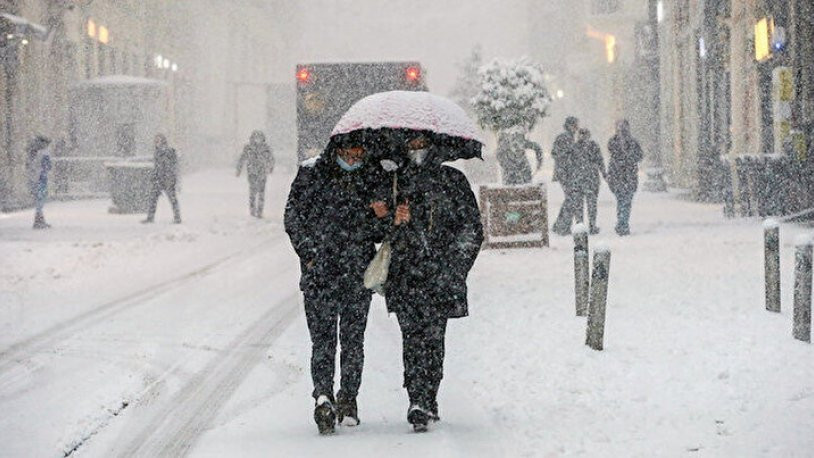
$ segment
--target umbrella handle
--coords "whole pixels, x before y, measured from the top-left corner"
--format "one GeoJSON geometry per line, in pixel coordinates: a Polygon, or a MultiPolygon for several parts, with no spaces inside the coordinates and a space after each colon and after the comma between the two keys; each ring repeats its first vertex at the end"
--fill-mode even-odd
{"type": "Polygon", "coordinates": [[[392,196],[393,194],[393,208],[395,212],[397,205],[398,186],[398,182],[397,178],[398,176],[395,172],[393,175],[392,196]]]}

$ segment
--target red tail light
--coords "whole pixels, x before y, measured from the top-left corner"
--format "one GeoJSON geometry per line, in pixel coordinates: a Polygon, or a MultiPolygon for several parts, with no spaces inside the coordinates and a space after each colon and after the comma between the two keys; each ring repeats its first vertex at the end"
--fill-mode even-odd
{"type": "Polygon", "coordinates": [[[419,68],[415,67],[409,67],[406,71],[406,77],[409,81],[414,82],[419,80],[421,76],[421,72],[419,68]]]}
{"type": "Polygon", "coordinates": [[[304,83],[308,81],[310,77],[310,73],[308,69],[306,68],[302,68],[297,71],[296,77],[297,79],[300,83],[304,83]]]}

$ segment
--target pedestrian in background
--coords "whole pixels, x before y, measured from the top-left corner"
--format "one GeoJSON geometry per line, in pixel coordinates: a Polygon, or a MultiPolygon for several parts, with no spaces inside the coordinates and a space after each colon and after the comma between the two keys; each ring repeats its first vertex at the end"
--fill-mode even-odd
{"type": "Polygon", "coordinates": [[[33,229],[46,229],[51,227],[46,223],[43,211],[44,205],[48,192],[48,175],[52,167],[50,146],[52,141],[44,136],[38,134],[29,144],[27,148],[26,166],[29,190],[35,203],[35,213],[33,229]]]}
{"type": "Polygon", "coordinates": [[[577,197],[576,218],[577,222],[583,222],[583,205],[587,206],[590,234],[599,234],[599,229],[596,224],[597,214],[597,203],[600,186],[600,177],[606,177],[605,165],[599,145],[591,139],[591,135],[588,129],[579,129],[578,141],[575,149],[577,160],[576,172],[577,176],[577,197]]]}
{"type": "Polygon", "coordinates": [[[244,166],[246,167],[249,185],[249,203],[251,216],[258,218],[262,218],[264,207],[264,200],[267,175],[273,171],[274,165],[274,158],[270,147],[266,141],[265,135],[260,130],[256,130],[251,134],[249,143],[244,146],[243,151],[238,162],[236,175],[239,177],[244,166]]]}
{"type": "Polygon", "coordinates": [[[617,199],[617,222],[615,230],[619,236],[625,236],[630,234],[629,221],[631,213],[633,198],[638,186],[638,165],[643,159],[643,153],[639,143],[632,137],[628,120],[619,120],[616,125],[616,134],[609,140],[608,149],[610,155],[607,180],[610,189],[617,199]]]}
{"type": "Polygon", "coordinates": [[[553,181],[558,181],[562,187],[565,197],[557,218],[552,227],[552,231],[560,235],[570,234],[572,223],[576,213],[578,201],[578,188],[576,184],[575,162],[576,136],[579,122],[577,118],[570,116],[565,119],[564,127],[565,131],[558,135],[552,147],[552,156],[554,160],[554,174],[553,181]]]}
{"type": "Polygon", "coordinates": [[[141,223],[153,223],[158,199],[162,192],[165,192],[172,206],[174,217],[173,223],[177,224],[181,224],[181,218],[179,205],[176,193],[176,189],[178,174],[178,160],[176,151],[169,146],[165,135],[160,133],[155,136],[154,166],[153,170],[152,185],[147,218],[141,223]]]}

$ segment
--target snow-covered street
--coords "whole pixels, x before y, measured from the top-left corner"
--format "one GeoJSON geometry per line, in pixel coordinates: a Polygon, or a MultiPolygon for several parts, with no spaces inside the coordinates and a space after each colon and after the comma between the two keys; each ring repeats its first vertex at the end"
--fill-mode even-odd
{"type": "MultiPolygon", "coordinates": [[[[442,421],[426,434],[413,434],[406,421],[407,399],[401,384],[401,342],[396,319],[386,313],[382,298],[374,298],[366,336],[365,370],[359,401],[361,426],[321,438],[314,427],[309,368],[310,344],[298,286],[299,264],[282,226],[282,211],[293,171],[278,170],[270,177],[266,220],[249,218],[246,182],[224,168],[184,176],[180,198],[184,224],[172,226],[168,202],[162,197],[154,226],[138,224],[143,215],[109,215],[107,200],[51,202],[46,208],[52,230],[32,232],[30,211],[0,215],[0,457],[95,456],[453,456],[811,456],[814,451],[814,347],[791,339],[793,240],[812,228],[790,224],[781,225],[782,314],[764,311],[762,226],[757,219],[724,220],[720,206],[689,202],[679,195],[639,193],[633,205],[632,236],[621,239],[612,234],[616,207],[605,187],[599,199],[599,224],[603,231],[590,242],[606,241],[612,253],[604,352],[585,347],[585,319],[574,316],[572,239],[553,235],[550,249],[482,251],[469,278],[471,317],[449,322],[445,373],[439,400],[442,421]]],[[[552,221],[563,197],[557,185],[550,186],[549,217],[552,221]]]]}

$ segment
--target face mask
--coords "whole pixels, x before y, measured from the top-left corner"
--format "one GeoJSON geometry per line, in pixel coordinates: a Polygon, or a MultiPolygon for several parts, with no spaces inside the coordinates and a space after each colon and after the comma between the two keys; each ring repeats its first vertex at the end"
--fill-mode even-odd
{"type": "Polygon", "coordinates": [[[422,165],[427,155],[428,150],[426,148],[413,150],[408,151],[408,155],[411,161],[417,165],[422,165]]]}
{"type": "Polygon", "coordinates": [[[337,156],[337,164],[345,171],[350,172],[354,171],[358,169],[362,166],[362,162],[360,161],[357,162],[352,165],[347,163],[346,161],[341,158],[342,157],[337,156]]]}

